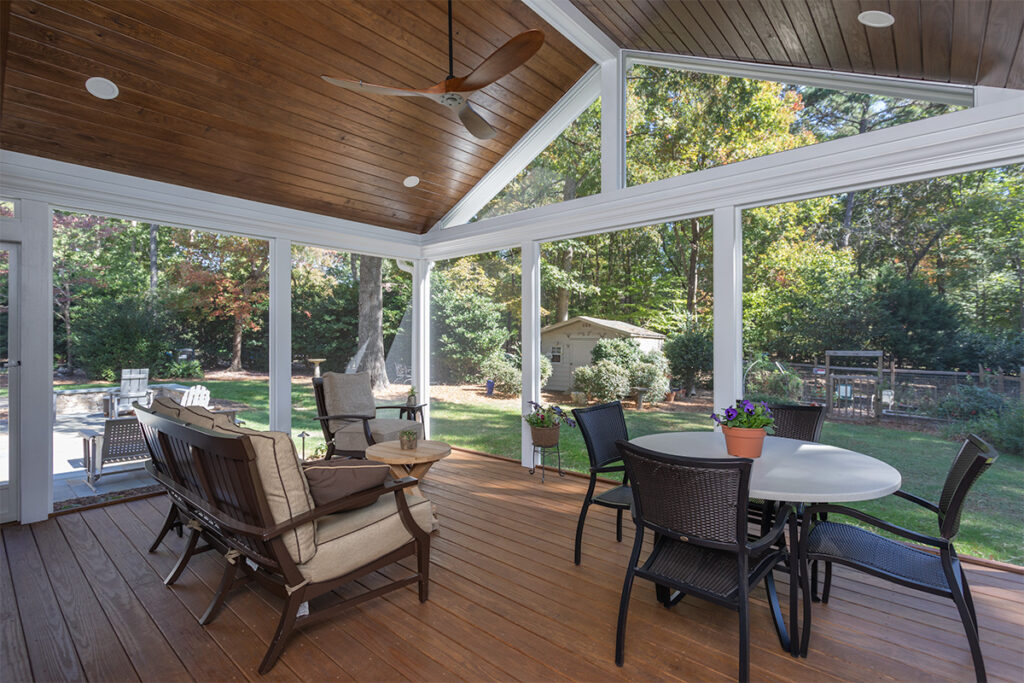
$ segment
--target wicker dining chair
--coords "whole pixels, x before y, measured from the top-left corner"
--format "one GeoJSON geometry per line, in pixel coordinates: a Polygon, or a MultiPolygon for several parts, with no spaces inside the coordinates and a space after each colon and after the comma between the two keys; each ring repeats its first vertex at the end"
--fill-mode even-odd
{"type": "MultiPolygon", "coordinates": [[[[711,459],[666,455],[619,440],[618,447],[632,485],[633,502],[632,514],[636,527],[635,539],[622,590],[616,637],[616,664],[622,667],[628,605],[635,576],[655,582],[657,599],[668,609],[689,593],[739,612],[739,681],[749,680],[749,596],[751,588],[764,581],[773,621],[782,648],[789,651],[790,642],[780,609],[772,569],[787,558],[786,548],[776,543],[794,518],[790,506],[784,506],[768,534],[754,541],[748,540],[745,515],[752,461],[743,458],[711,459]],[[643,565],[638,564],[647,528],[654,533],[653,548],[643,565]]],[[[796,561],[790,564],[790,618],[796,614],[796,561]]]]}
{"type": "Polygon", "coordinates": [[[613,487],[594,496],[598,474],[625,472],[616,444],[616,440],[629,440],[621,401],[612,402],[572,411],[584,439],[590,464],[590,481],[578,520],[574,550],[574,561],[577,566],[581,563],[582,534],[589,506],[595,504],[616,510],[616,540],[621,543],[623,512],[631,507],[632,499],[628,477],[624,476],[622,485],[613,487]]]}
{"type": "MultiPolygon", "coordinates": [[[[806,566],[808,561],[826,560],[822,603],[828,603],[831,587],[831,562],[839,563],[904,586],[953,599],[957,608],[967,636],[978,682],[987,680],[979,641],[977,617],[967,580],[952,541],[958,533],[964,501],[973,484],[998,457],[998,453],[987,443],[975,435],[968,435],[948,472],[937,505],[900,490],[894,494],[936,514],[939,536],[932,536],[905,529],[852,508],[831,504],[807,505],[801,522],[800,553],[803,580],[806,585],[806,566]],[[879,535],[860,527],[833,521],[836,514],[849,517],[915,544],[936,548],[936,554],[879,535]],[[824,513],[832,515],[829,519],[821,519],[824,513]]],[[[810,644],[811,605],[804,601],[804,626],[800,651],[805,657],[810,644]]]]}

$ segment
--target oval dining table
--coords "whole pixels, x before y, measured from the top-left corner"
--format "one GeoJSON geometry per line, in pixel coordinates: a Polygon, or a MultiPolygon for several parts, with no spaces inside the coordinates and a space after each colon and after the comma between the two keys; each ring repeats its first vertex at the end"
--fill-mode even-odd
{"type": "MultiPolygon", "coordinates": [[[[901,473],[889,464],[868,455],[830,445],[766,435],[761,456],[753,460],[749,484],[749,497],[797,504],[806,503],[855,502],[880,498],[898,490],[901,485],[901,473]]],[[[727,453],[722,432],[705,431],[701,432],[672,432],[652,434],[634,438],[630,442],[643,448],[666,454],[698,458],[716,459],[736,457],[727,453]]],[[[790,651],[795,657],[799,630],[795,587],[790,588],[790,651]]],[[[797,561],[790,561],[791,574],[795,582],[797,561]]],[[[800,544],[794,541],[794,549],[800,544]]]]}

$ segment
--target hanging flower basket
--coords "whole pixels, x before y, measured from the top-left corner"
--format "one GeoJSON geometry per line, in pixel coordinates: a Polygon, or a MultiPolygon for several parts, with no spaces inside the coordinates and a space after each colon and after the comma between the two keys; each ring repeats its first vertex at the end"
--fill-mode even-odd
{"type": "Polygon", "coordinates": [[[558,445],[559,439],[560,425],[550,427],[540,427],[530,426],[533,444],[539,447],[553,447],[558,445]]]}
{"type": "Polygon", "coordinates": [[[722,431],[725,438],[727,452],[733,456],[753,459],[761,456],[766,430],[762,428],[729,427],[722,425],[722,431]]]}

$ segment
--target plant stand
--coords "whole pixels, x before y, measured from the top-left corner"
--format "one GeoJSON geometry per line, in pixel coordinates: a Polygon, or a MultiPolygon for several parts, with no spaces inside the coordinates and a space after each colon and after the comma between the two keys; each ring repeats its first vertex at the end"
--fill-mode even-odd
{"type": "Polygon", "coordinates": [[[529,471],[530,476],[535,473],[536,465],[539,459],[542,476],[542,484],[545,480],[545,474],[546,468],[544,464],[544,459],[545,455],[554,452],[557,457],[558,476],[562,477],[566,476],[561,467],[561,460],[559,447],[557,444],[553,446],[533,446],[533,458],[534,466],[529,471]]]}

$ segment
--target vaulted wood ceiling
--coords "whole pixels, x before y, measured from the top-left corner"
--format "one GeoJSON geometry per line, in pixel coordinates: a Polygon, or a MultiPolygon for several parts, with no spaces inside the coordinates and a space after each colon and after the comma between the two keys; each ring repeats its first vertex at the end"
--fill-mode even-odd
{"type": "MultiPolygon", "coordinates": [[[[451,112],[425,99],[368,96],[335,88],[318,78],[322,74],[402,87],[426,87],[442,79],[447,72],[446,1],[437,0],[0,0],[2,71],[0,148],[411,232],[424,232],[446,213],[589,68],[592,61],[518,0],[455,0],[455,74],[464,75],[510,37],[528,28],[541,28],[548,38],[542,50],[523,66],[470,98],[499,134],[490,142],[470,137],[451,112]],[[83,82],[90,76],[105,76],[121,87],[118,99],[103,102],[86,93],[83,82]],[[422,184],[409,190],[401,184],[406,175],[419,175],[422,184]]],[[[1024,89],[1024,0],[571,0],[622,48],[1024,89]],[[893,28],[867,29],[856,21],[858,11],[886,9],[897,17],[893,28]]]]}
{"type": "Polygon", "coordinates": [[[0,9],[10,9],[4,68],[0,146],[7,149],[307,211],[415,232],[427,231],[586,71],[592,61],[518,0],[455,1],[455,75],[464,75],[512,36],[531,27],[545,31],[546,45],[525,65],[471,97],[472,104],[500,133],[489,142],[472,138],[448,109],[425,99],[369,96],[340,89],[321,81],[321,74],[403,87],[427,87],[447,75],[447,6],[445,0],[321,0],[266,0],[238,2],[219,0],[14,0],[0,9]],[[105,102],[88,95],[83,83],[90,76],[108,77],[120,87],[119,98],[105,102]],[[401,181],[411,174],[422,178],[419,187],[405,188],[401,181]]]}
{"type": "Polygon", "coordinates": [[[628,49],[958,83],[1022,89],[1024,85],[1024,0],[571,0],[575,5],[623,49],[628,49]],[[868,28],[857,22],[858,13],[868,10],[881,10],[893,14],[896,23],[889,28],[868,28]]]}

